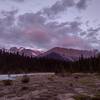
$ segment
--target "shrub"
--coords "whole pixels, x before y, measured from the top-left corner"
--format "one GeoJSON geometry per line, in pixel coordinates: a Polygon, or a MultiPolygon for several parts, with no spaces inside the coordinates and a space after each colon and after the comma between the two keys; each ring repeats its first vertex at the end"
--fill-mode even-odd
{"type": "Polygon", "coordinates": [[[69,86],[72,87],[73,87],[73,83],[70,83],[69,86]]]}
{"type": "Polygon", "coordinates": [[[92,99],[93,100],[100,100],[100,91],[99,89],[92,99]]]}
{"type": "Polygon", "coordinates": [[[100,100],[100,97],[94,97],[90,100],[100,100]]]}
{"type": "Polygon", "coordinates": [[[9,80],[3,80],[3,84],[6,86],[12,85],[13,83],[13,81],[8,79],[9,80]]]}
{"type": "Polygon", "coordinates": [[[30,79],[27,75],[24,75],[22,78],[21,82],[24,83],[29,83],[30,79]]]}
{"type": "Polygon", "coordinates": [[[24,87],[21,87],[21,91],[24,91],[29,89],[30,88],[26,86],[22,86],[24,87]]]}

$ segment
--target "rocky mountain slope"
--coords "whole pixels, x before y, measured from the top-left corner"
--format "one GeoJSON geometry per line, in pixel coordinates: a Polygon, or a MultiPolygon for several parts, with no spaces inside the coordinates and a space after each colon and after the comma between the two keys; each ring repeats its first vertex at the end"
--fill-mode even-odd
{"type": "Polygon", "coordinates": [[[78,60],[82,55],[85,59],[86,58],[92,57],[97,55],[97,51],[95,50],[92,51],[84,50],[70,49],[64,48],[56,47],[54,48],[53,48],[49,50],[48,51],[43,53],[44,54],[38,55],[41,57],[55,58],[58,59],[63,59],[68,61],[69,60],[73,61],[74,60],[78,60]],[[54,57],[56,56],[57,54],[57,56],[60,55],[58,56],[60,57],[54,57]],[[53,55],[55,54],[56,54],[56,55],[53,55]]]}

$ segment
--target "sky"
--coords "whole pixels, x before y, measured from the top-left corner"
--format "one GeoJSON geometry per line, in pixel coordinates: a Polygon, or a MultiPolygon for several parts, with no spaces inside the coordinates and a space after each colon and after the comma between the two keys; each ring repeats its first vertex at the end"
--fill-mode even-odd
{"type": "Polygon", "coordinates": [[[100,0],[0,0],[0,47],[6,48],[15,47],[21,47],[38,49],[45,50],[55,47],[74,48],[76,49],[89,50],[97,49],[100,50],[100,45],[99,47],[100,41],[100,15],[99,11],[100,7],[100,0]]]}

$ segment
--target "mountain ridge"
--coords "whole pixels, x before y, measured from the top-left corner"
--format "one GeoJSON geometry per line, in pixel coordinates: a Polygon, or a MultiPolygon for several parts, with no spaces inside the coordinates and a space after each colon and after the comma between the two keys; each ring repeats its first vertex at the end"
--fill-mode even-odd
{"type": "Polygon", "coordinates": [[[40,57],[44,57],[53,53],[59,54],[59,56],[61,56],[65,59],[72,61],[78,60],[82,55],[84,58],[87,58],[96,56],[97,52],[96,50],[92,51],[84,50],[73,49],[69,48],[71,49],[66,48],[56,47],[53,48],[45,52],[41,55],[40,56],[40,57]]]}
{"type": "Polygon", "coordinates": [[[87,50],[80,50],[76,49],[68,48],[55,47],[48,50],[44,52],[44,51],[37,50],[33,49],[27,49],[23,47],[18,48],[16,47],[11,47],[11,48],[7,50],[8,49],[4,49],[8,52],[13,53],[20,53],[18,54],[23,55],[31,57],[37,57],[38,58],[43,57],[47,58],[58,59],[66,61],[73,61],[77,60],[82,56],[85,58],[93,57],[97,55],[98,53],[98,51],[96,50],[89,50],[91,51],[87,50]]]}

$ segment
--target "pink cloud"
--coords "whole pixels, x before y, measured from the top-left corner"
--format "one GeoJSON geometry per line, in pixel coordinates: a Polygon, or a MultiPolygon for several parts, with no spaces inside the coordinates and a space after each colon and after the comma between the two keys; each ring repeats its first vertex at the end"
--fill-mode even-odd
{"type": "Polygon", "coordinates": [[[60,45],[64,47],[74,48],[81,49],[91,49],[91,47],[86,40],[83,39],[77,36],[66,36],[62,38],[61,37],[61,41],[58,41],[58,45],[60,45]]]}
{"type": "Polygon", "coordinates": [[[49,34],[47,30],[35,27],[31,27],[33,28],[25,29],[23,33],[25,34],[23,35],[25,35],[30,39],[34,41],[37,41],[41,43],[42,42],[48,41],[50,37],[49,38],[49,34]]]}

